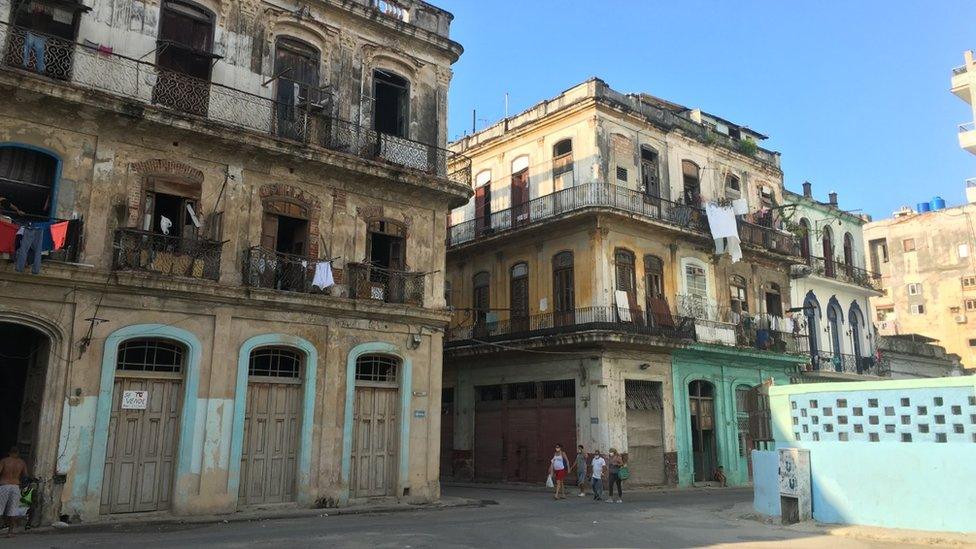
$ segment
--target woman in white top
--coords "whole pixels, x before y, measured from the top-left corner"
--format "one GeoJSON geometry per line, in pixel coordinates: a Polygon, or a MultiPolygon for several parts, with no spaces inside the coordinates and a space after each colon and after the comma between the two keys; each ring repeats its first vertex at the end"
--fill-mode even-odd
{"type": "Polygon", "coordinates": [[[556,444],[554,454],[550,461],[549,474],[553,478],[555,489],[553,499],[565,499],[564,482],[568,469],[569,462],[567,457],[560,444],[556,444]]]}

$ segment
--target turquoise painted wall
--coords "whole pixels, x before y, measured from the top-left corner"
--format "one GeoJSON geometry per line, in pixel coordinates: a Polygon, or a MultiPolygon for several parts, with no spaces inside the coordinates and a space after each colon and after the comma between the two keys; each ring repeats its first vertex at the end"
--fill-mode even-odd
{"type": "Polygon", "coordinates": [[[770,399],[776,447],[798,447],[810,450],[814,519],[821,522],[937,531],[976,532],[976,495],[971,482],[976,462],[976,376],[892,381],[808,384],[770,388],[770,399]]]}
{"type": "Polygon", "coordinates": [[[694,468],[691,438],[691,422],[688,393],[690,383],[695,380],[706,380],[714,385],[715,432],[718,465],[723,465],[730,487],[749,483],[747,457],[740,455],[735,390],[741,386],[752,387],[769,378],[773,378],[776,385],[788,385],[792,373],[805,358],[770,352],[700,344],[684,349],[675,350],[672,356],[672,370],[674,394],[675,428],[678,468],[678,485],[689,486],[694,483],[694,468]]]}

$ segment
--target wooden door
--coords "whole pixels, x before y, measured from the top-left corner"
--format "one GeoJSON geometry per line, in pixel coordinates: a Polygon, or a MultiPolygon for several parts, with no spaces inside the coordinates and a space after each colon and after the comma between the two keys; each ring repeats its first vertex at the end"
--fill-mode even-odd
{"type": "Polygon", "coordinates": [[[530,220],[528,177],[528,169],[526,168],[512,175],[511,186],[511,201],[514,225],[517,226],[527,224],[530,220]]]}
{"type": "Polygon", "coordinates": [[[492,228],[491,218],[491,193],[490,184],[485,184],[475,189],[475,225],[476,235],[480,236],[492,228]]]}
{"type": "Polygon", "coordinates": [[[689,389],[689,403],[691,423],[692,447],[694,466],[694,477],[696,482],[710,481],[717,467],[717,453],[715,433],[714,386],[708,382],[697,380],[691,383],[689,389]]]}
{"type": "Polygon", "coordinates": [[[178,446],[183,395],[183,383],[177,374],[167,378],[157,374],[161,378],[117,376],[115,380],[102,485],[100,513],[142,512],[164,510],[170,506],[178,446]],[[122,391],[148,391],[148,404],[145,410],[121,409],[122,391]]]}
{"type": "Polygon", "coordinates": [[[510,287],[510,315],[511,333],[523,332],[529,329],[529,283],[527,265],[524,263],[520,263],[513,267],[511,274],[510,287]]]}
{"type": "Polygon", "coordinates": [[[553,271],[553,294],[554,326],[574,325],[575,321],[575,302],[573,257],[570,252],[564,252],[557,255],[554,260],[553,271]]]}
{"type": "Polygon", "coordinates": [[[398,466],[399,428],[398,389],[389,387],[357,386],[356,390],[354,408],[350,490],[352,498],[358,498],[396,495],[396,474],[398,466]]]}
{"type": "Polygon", "coordinates": [[[248,382],[244,429],[239,502],[243,505],[251,505],[294,501],[296,490],[296,477],[301,419],[302,386],[300,380],[283,379],[273,381],[252,381],[248,382]]]}
{"type": "Polygon", "coordinates": [[[309,105],[318,101],[319,71],[318,53],[314,48],[291,38],[280,38],[276,44],[274,74],[278,76],[276,83],[276,102],[278,135],[294,139],[302,140],[306,138],[306,121],[309,105]]]}

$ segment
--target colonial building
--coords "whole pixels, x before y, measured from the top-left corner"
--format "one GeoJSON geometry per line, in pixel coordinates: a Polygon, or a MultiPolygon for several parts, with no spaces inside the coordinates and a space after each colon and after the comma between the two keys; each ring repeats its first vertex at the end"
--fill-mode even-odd
{"type": "MultiPolygon", "coordinates": [[[[336,505],[373,496],[427,501],[439,497],[436,444],[440,416],[442,332],[448,321],[443,299],[444,218],[450,208],[465,203],[471,192],[468,166],[446,150],[446,100],[452,65],[462,48],[448,37],[452,15],[420,1],[354,0],[339,2],[172,0],[127,3],[26,0],[2,4],[0,85],[7,99],[0,108],[0,190],[6,229],[24,227],[20,250],[34,258],[38,272],[0,263],[0,333],[4,348],[2,447],[17,443],[44,484],[46,520],[61,514],[90,519],[136,511],[211,513],[270,503],[336,505]]],[[[13,234],[2,244],[13,249],[13,234]]]]}
{"type": "Polygon", "coordinates": [[[947,208],[940,197],[929,203],[920,203],[917,209],[903,208],[890,218],[869,223],[864,227],[864,237],[872,268],[881,274],[883,294],[871,299],[878,331],[883,335],[918,334],[936,340],[949,352],[960,356],[963,366],[969,368],[976,366],[976,266],[973,256],[976,251],[973,224],[976,220],[976,202],[947,208]]]}
{"type": "Polygon", "coordinates": [[[773,207],[784,199],[779,155],[757,146],[763,135],[718,117],[643,94],[624,95],[593,78],[531,108],[452,144],[452,150],[472,158],[475,194],[468,204],[452,212],[449,229],[446,298],[456,313],[446,337],[442,468],[445,473],[486,479],[540,481],[555,443],[606,451],[612,446],[629,455],[633,482],[652,485],[687,484],[711,479],[721,465],[733,484],[749,481],[749,448],[745,398],[748,389],[771,377],[785,384],[807,359],[797,354],[804,339],[782,329],[784,312],[791,307],[789,267],[800,259],[793,234],[781,230],[773,207]],[[704,207],[734,201],[739,217],[723,207],[726,235],[716,241],[704,207]],[[740,239],[744,258],[736,263],[715,247],[733,249],[740,239]]]}
{"type": "Polygon", "coordinates": [[[866,221],[863,217],[842,210],[838,205],[837,193],[831,192],[826,203],[813,198],[812,184],[805,181],[801,195],[786,190],[784,211],[798,235],[803,264],[793,267],[792,301],[797,309],[794,317],[807,337],[811,360],[806,376],[812,378],[858,379],[862,376],[880,376],[886,373],[883,365],[876,363],[876,339],[870,314],[870,298],[880,296],[881,279],[878,274],[867,267],[862,229],[866,221]]]}
{"type": "MultiPolygon", "coordinates": [[[[958,125],[958,138],[961,148],[976,155],[976,115],[976,96],[974,92],[976,88],[976,61],[973,50],[964,52],[964,64],[952,69],[951,84],[951,92],[967,103],[971,110],[970,120],[958,125]]],[[[967,189],[967,195],[971,192],[976,192],[976,188],[971,191],[967,189]]]]}

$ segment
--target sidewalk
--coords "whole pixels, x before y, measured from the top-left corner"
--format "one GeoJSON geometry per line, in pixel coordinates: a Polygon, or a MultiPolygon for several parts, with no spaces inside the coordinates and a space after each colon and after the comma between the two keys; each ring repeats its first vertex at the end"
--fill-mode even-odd
{"type": "Polygon", "coordinates": [[[755,511],[751,503],[738,503],[727,511],[728,516],[738,519],[760,522],[770,526],[802,533],[828,535],[868,541],[895,543],[957,547],[976,547],[976,534],[966,534],[950,532],[940,532],[887,528],[857,525],[828,524],[809,521],[791,525],[782,525],[779,517],[774,517],[761,514],[755,511]]]}
{"type": "Polygon", "coordinates": [[[322,517],[350,515],[391,513],[422,510],[429,511],[463,507],[482,507],[489,503],[483,500],[457,497],[442,497],[439,501],[431,503],[387,503],[365,504],[336,508],[304,508],[291,505],[253,509],[224,514],[181,516],[164,513],[133,514],[110,516],[96,522],[80,522],[58,527],[48,525],[30,529],[27,533],[37,533],[57,531],[87,532],[124,531],[128,529],[143,529],[154,526],[178,526],[275,520],[295,518],[322,517]]]}
{"type": "MultiPolygon", "coordinates": [[[[546,487],[543,483],[495,482],[449,481],[441,481],[442,488],[462,488],[482,490],[500,490],[534,492],[552,492],[553,488],[546,487]]],[[[707,482],[705,485],[687,487],[665,486],[627,486],[627,493],[646,494],[659,494],[668,493],[725,490],[749,490],[751,494],[752,486],[721,487],[707,482]]],[[[576,485],[567,485],[567,490],[575,490],[576,485]]],[[[589,491],[589,483],[587,483],[587,491],[589,491]]]]}

